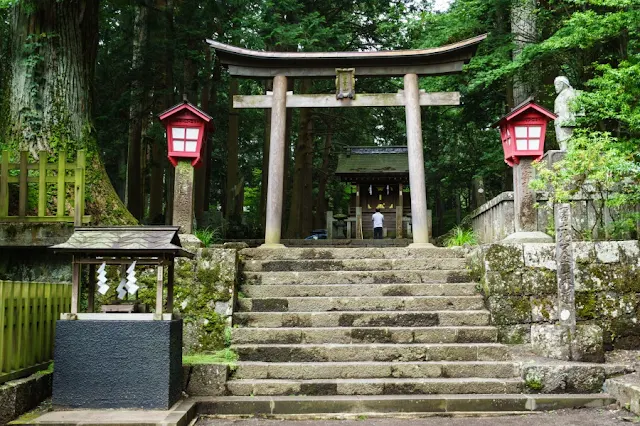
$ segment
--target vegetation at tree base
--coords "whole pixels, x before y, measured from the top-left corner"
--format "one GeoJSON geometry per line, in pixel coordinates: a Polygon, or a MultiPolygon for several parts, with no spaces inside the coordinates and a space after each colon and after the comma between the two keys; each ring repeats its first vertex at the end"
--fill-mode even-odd
{"type": "MultiPolygon", "coordinates": [[[[553,78],[564,74],[582,94],[577,107],[584,110],[567,156],[557,172],[541,173],[539,188],[551,186],[554,201],[568,198],[575,182],[596,182],[598,191],[624,188],[605,202],[624,209],[640,201],[639,145],[640,117],[640,0],[453,0],[447,12],[434,11],[432,1],[380,0],[277,0],[0,0],[0,148],[29,147],[35,156],[41,147],[54,153],[85,148],[89,153],[89,213],[97,223],[170,223],[174,172],[167,160],[165,132],[155,115],[182,100],[182,95],[214,117],[216,131],[209,136],[203,167],[196,172],[196,218],[200,228],[222,229],[226,238],[261,237],[263,229],[269,126],[267,110],[231,110],[229,90],[237,84],[239,94],[259,94],[270,88],[267,80],[231,80],[203,39],[208,38],[257,50],[302,51],[329,51],[436,47],[488,32],[488,36],[463,74],[421,78],[421,88],[427,91],[461,91],[463,106],[423,108],[423,135],[429,209],[433,210],[433,234],[442,236],[481,203],[512,187],[511,169],[503,163],[499,134],[491,125],[514,106],[514,89],[525,86],[541,105],[553,109],[553,78]],[[512,28],[512,12],[526,4],[532,4],[534,24],[519,54],[513,55],[518,28],[512,28]]],[[[403,108],[327,109],[289,110],[288,153],[286,160],[284,237],[306,237],[312,229],[323,228],[327,209],[347,211],[348,187],[333,176],[338,156],[347,145],[406,145],[403,108]]],[[[402,88],[402,79],[358,79],[355,91],[392,93],[402,88]]],[[[313,93],[333,93],[333,80],[291,80],[289,91],[313,93]]],[[[549,126],[546,149],[556,148],[553,126],[549,126]]],[[[620,217],[621,223],[634,224],[632,216],[620,217]]]]}

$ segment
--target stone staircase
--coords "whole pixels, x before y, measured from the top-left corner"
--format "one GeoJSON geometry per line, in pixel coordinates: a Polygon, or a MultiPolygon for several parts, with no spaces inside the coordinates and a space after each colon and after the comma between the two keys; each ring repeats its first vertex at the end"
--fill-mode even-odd
{"type": "MultiPolygon", "coordinates": [[[[517,362],[511,361],[508,347],[497,342],[497,329],[489,324],[489,314],[466,268],[463,252],[451,249],[365,248],[300,248],[296,249],[246,249],[242,251],[242,283],[234,317],[233,349],[241,356],[237,368],[227,382],[227,393],[235,397],[284,398],[296,403],[316,401],[310,412],[334,412],[326,405],[339,399],[342,408],[347,401],[353,401],[351,411],[366,398],[372,408],[395,398],[417,411],[443,411],[447,401],[476,400],[482,402],[457,411],[494,411],[531,409],[532,400],[522,397],[524,386],[517,362]]],[[[579,398],[566,403],[569,407],[585,403],[579,398]]]]}

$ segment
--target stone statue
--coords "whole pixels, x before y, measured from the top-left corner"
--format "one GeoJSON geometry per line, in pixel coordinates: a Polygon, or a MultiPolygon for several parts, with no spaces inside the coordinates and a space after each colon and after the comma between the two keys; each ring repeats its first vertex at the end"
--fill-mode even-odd
{"type": "Polygon", "coordinates": [[[576,113],[572,110],[573,102],[577,96],[575,89],[570,84],[568,79],[563,76],[557,76],[554,81],[555,90],[558,95],[555,100],[554,107],[554,113],[559,117],[554,121],[556,137],[561,150],[567,151],[567,141],[571,138],[575,124],[576,113]]]}

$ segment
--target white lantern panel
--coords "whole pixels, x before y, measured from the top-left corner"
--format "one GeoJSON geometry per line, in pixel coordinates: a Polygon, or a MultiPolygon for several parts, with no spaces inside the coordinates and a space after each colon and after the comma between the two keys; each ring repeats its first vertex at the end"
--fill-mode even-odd
{"type": "Polygon", "coordinates": [[[532,150],[538,150],[540,146],[540,139],[530,139],[529,142],[529,149],[532,150]]]}
{"type": "Polygon", "coordinates": [[[186,139],[193,140],[197,140],[198,138],[199,133],[199,129],[195,128],[187,128],[186,131],[186,139]]]}
{"type": "Polygon", "coordinates": [[[196,152],[197,142],[193,141],[187,141],[186,144],[186,152],[196,152]]]}
{"type": "Polygon", "coordinates": [[[531,126],[529,129],[529,137],[534,138],[540,138],[541,132],[541,126],[531,126]]]}
{"type": "Polygon", "coordinates": [[[180,152],[184,152],[185,148],[185,142],[182,140],[175,140],[174,138],[173,143],[173,151],[180,152]]]}
{"type": "Polygon", "coordinates": [[[517,139],[516,142],[516,149],[522,151],[526,151],[528,148],[527,139],[517,139]]]}
{"type": "Polygon", "coordinates": [[[516,126],[515,129],[516,138],[526,138],[527,136],[527,127],[523,126],[516,126]]]}
{"type": "Polygon", "coordinates": [[[175,127],[173,128],[172,129],[172,137],[175,139],[184,139],[185,135],[185,128],[175,127]]]}

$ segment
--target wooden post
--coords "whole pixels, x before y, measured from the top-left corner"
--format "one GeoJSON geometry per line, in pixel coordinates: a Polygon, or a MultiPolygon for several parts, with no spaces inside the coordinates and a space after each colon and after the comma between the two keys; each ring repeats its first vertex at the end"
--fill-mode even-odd
{"type": "Polygon", "coordinates": [[[82,176],[83,170],[78,167],[75,168],[74,191],[74,226],[82,226],[82,209],[81,207],[82,203],[81,198],[82,176]]]}
{"type": "Polygon", "coordinates": [[[405,111],[406,115],[407,139],[409,166],[409,173],[411,192],[411,202],[413,237],[413,243],[409,247],[430,247],[427,220],[426,186],[425,179],[421,122],[420,95],[418,84],[418,76],[414,74],[405,74],[404,79],[405,111]]]}
{"type": "Polygon", "coordinates": [[[398,196],[396,208],[396,239],[403,239],[403,184],[399,182],[398,187],[398,196]]]}
{"type": "Polygon", "coordinates": [[[286,103],[287,77],[283,75],[276,75],[274,78],[273,89],[273,99],[271,121],[271,126],[269,160],[269,174],[267,194],[267,201],[265,235],[265,243],[262,247],[268,248],[279,247],[285,247],[280,243],[281,233],[282,216],[283,204],[284,167],[286,124],[286,103]]]}
{"type": "Polygon", "coordinates": [[[157,268],[157,282],[156,301],[156,305],[154,319],[158,320],[162,320],[163,308],[163,297],[164,267],[160,264],[157,268]]]}
{"type": "Polygon", "coordinates": [[[39,158],[38,197],[38,216],[42,217],[46,216],[46,196],[47,192],[46,181],[46,168],[48,152],[44,151],[39,151],[39,158]]]}
{"type": "Polygon", "coordinates": [[[95,309],[94,306],[95,302],[96,280],[96,264],[90,264],[89,267],[88,295],[88,312],[93,313],[95,309]]]}
{"type": "Polygon", "coordinates": [[[9,172],[8,174],[9,160],[9,151],[2,151],[2,157],[0,167],[0,217],[4,217],[8,216],[8,206],[9,202],[8,189],[8,180],[9,172]]]}
{"type": "Polygon", "coordinates": [[[173,307],[174,297],[173,293],[174,289],[174,277],[175,261],[176,260],[172,259],[168,267],[167,295],[167,312],[173,314],[173,307]]]}
{"type": "Polygon", "coordinates": [[[79,301],[81,282],[81,264],[77,262],[74,255],[72,266],[73,264],[72,283],[71,308],[71,315],[77,315],[79,311],[79,301]]]}
{"type": "Polygon", "coordinates": [[[28,157],[28,153],[25,151],[21,151],[20,154],[19,186],[19,211],[18,215],[21,217],[25,217],[26,213],[28,190],[28,162],[27,164],[28,157]]]}
{"type": "Polygon", "coordinates": [[[86,187],[85,189],[86,179],[86,159],[84,150],[79,150],[77,154],[77,167],[82,170],[81,176],[80,189],[80,214],[81,222],[84,217],[85,209],[85,195],[86,187]]]}
{"type": "Polygon", "coordinates": [[[56,215],[59,217],[63,217],[65,214],[65,198],[66,194],[65,187],[66,163],[66,153],[64,150],[59,153],[58,169],[57,184],[57,211],[56,215]]]}

